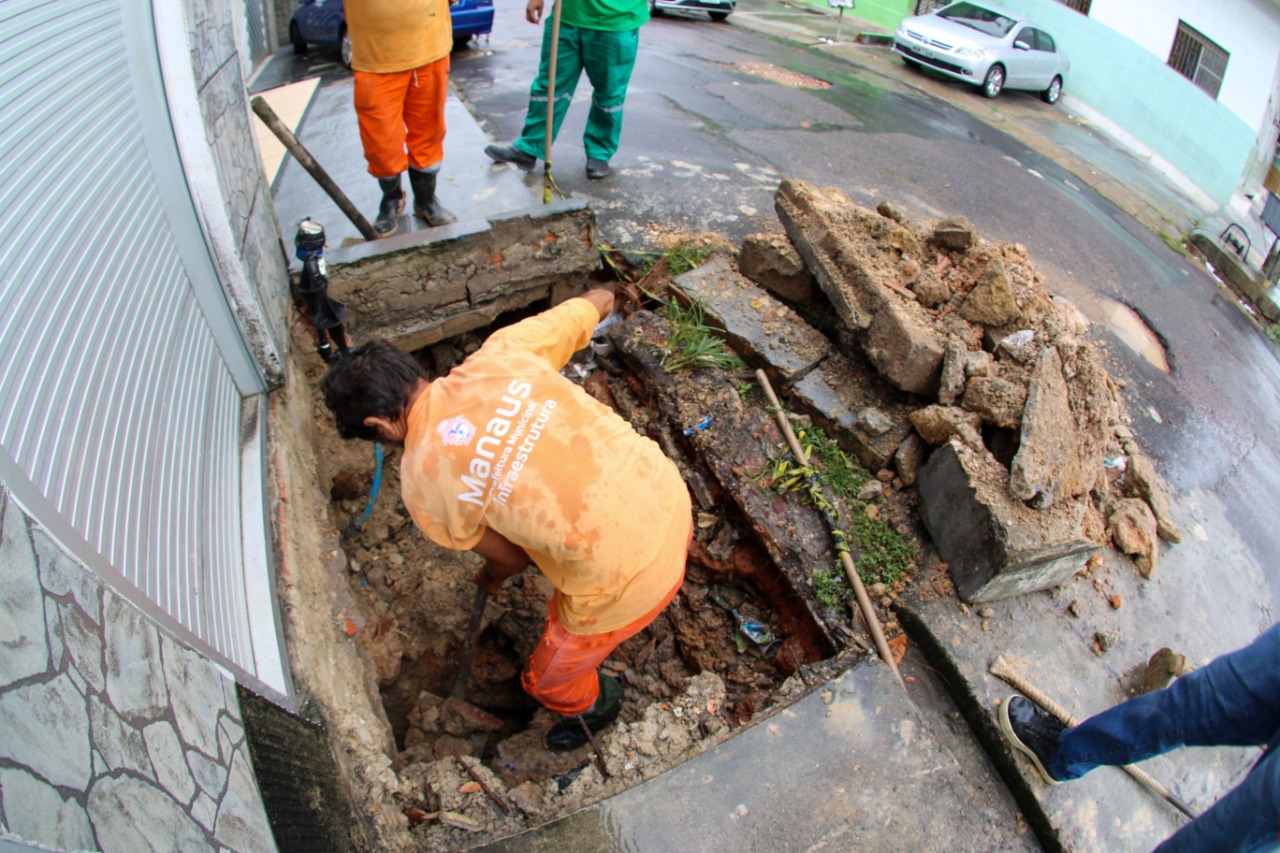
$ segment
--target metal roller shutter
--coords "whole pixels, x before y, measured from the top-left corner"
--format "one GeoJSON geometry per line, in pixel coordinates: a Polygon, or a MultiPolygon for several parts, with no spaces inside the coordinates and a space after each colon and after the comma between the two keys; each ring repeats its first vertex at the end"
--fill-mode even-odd
{"type": "Polygon", "coordinates": [[[272,606],[266,607],[268,625],[253,623],[270,588],[261,497],[260,374],[241,338],[198,225],[163,100],[150,96],[162,90],[148,5],[119,0],[0,0],[0,451],[0,472],[11,489],[68,548],[155,617],[253,682],[278,694],[287,693],[272,606]]]}

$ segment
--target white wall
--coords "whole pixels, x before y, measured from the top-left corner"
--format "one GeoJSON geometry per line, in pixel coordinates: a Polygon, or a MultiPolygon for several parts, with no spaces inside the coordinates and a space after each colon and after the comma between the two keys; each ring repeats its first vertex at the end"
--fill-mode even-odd
{"type": "Polygon", "coordinates": [[[1225,49],[1230,56],[1218,101],[1261,134],[1269,123],[1268,107],[1280,62],[1280,5],[1274,0],[1093,0],[1089,17],[1121,33],[1167,62],[1180,19],[1225,49]]]}

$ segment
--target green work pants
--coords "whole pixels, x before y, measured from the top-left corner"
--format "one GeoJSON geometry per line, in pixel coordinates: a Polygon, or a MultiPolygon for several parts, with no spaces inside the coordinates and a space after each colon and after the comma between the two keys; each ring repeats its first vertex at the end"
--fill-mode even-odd
{"type": "MultiPolygon", "coordinates": [[[[594,89],[583,140],[587,158],[609,161],[617,150],[621,133],[623,104],[637,54],[639,30],[612,32],[573,27],[561,21],[556,73],[553,142],[558,133],[583,70],[594,89]]],[[[547,14],[540,67],[530,92],[530,102],[522,134],[513,144],[517,150],[545,160],[546,117],[551,41],[551,15],[547,14]]]]}

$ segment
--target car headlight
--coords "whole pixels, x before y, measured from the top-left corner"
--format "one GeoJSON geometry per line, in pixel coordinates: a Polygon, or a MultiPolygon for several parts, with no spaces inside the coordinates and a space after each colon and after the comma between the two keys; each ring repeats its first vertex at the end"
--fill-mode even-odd
{"type": "Polygon", "coordinates": [[[961,47],[956,49],[956,55],[976,59],[983,59],[986,55],[987,51],[981,48],[961,47]]]}

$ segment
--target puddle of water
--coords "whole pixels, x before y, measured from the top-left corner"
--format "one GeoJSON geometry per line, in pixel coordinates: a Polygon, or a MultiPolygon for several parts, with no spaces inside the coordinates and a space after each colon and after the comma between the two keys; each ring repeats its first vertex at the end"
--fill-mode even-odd
{"type": "Polygon", "coordinates": [[[1099,305],[1105,316],[1105,322],[1120,339],[1124,343],[1154,366],[1167,373],[1170,369],[1164,347],[1158,337],[1138,314],[1126,305],[1114,300],[1104,298],[1099,300],[1099,305]]]}

